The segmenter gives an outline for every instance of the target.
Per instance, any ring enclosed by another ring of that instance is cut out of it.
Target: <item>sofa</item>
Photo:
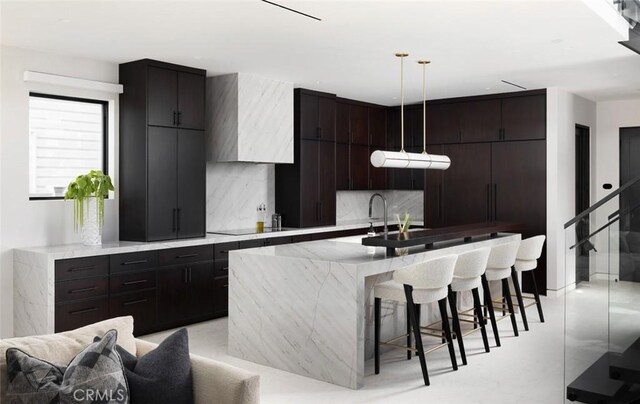
[[[16,347],[32,355],[56,364],[66,365],[87,345],[93,342],[94,336],[100,336],[112,329],[118,330],[118,344],[131,353],[139,357],[154,349],[157,345],[133,337],[133,318],[129,316],[110,319],[74,330],[56,334],[15,338],[0,340],[0,404],[6,401],[7,379],[6,350],[11,347]],[[259,376],[244,370],[216,361],[195,355],[190,355],[191,358],[195,404],[204,404],[216,403],[225,404],[251,404],[259,402]]]

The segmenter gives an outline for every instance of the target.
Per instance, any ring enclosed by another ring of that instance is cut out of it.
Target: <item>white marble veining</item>
[[[88,246],[76,244],[13,249],[14,281],[14,335],[19,336],[54,333],[54,283],[55,261],[61,259],[114,254],[182,247],[283,236],[292,236],[306,234],[328,232],[339,230],[362,229],[362,235],[366,234],[368,226],[367,221],[344,221],[337,226],[331,226],[291,230],[280,232],[257,234],[238,236],[210,234],[202,238],[154,242],[130,242],[124,241],[105,243],[99,246]],[[379,221],[374,225],[382,225]],[[255,225],[255,218],[253,223],[251,227]]]
[[[207,104],[212,111],[207,116],[207,144],[209,160],[217,162],[252,162],[275,163],[293,163],[293,84],[269,79],[245,73],[236,73],[207,78]]]
[[[275,166],[271,164],[237,163],[207,163],[206,182],[206,225],[207,231],[215,231],[233,229],[251,228],[255,227],[257,219],[257,213],[256,209],[259,204],[265,203],[267,207],[266,225],[270,226],[271,215],[275,212]]]
[[[413,191],[385,190],[383,191],[338,191],[336,194],[336,216],[338,221],[347,220],[364,220],[368,218],[368,205],[370,197],[375,193],[380,193],[387,199],[388,207],[389,220],[392,224],[396,222],[396,213],[403,218],[405,213],[409,213],[414,220],[422,220],[424,207],[423,202],[423,191]],[[383,206],[380,200],[376,199],[374,202],[373,217],[382,217],[383,213]]]
[[[369,255],[365,246],[337,239],[268,247],[230,252],[229,297],[229,353],[240,358],[353,389],[362,387],[364,378],[364,363],[372,348],[372,287],[379,281],[388,279],[392,272],[408,265],[448,254],[465,252],[476,248],[494,245],[520,239],[520,234],[501,234],[499,238],[479,237],[474,242],[462,243],[456,241],[437,243],[434,249],[426,250],[417,247],[407,256],[386,258],[383,249],[378,249],[375,255]],[[383,312],[382,339],[402,333],[405,326],[404,309],[398,310],[398,305],[385,305]],[[425,314],[424,321],[437,318],[436,314]],[[436,312],[425,308],[424,313]]]

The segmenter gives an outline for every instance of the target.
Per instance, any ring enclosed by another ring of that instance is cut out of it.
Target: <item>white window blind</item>
[[[60,188],[57,194],[55,187],[65,187],[76,177],[93,169],[104,170],[105,126],[105,103],[90,100],[66,99],[31,94],[29,101],[29,119],[30,141],[29,147],[30,177],[29,185],[31,197],[41,197],[60,196]]]

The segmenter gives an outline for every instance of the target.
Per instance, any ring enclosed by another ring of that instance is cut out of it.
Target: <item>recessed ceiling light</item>
[[[194,59],[198,60],[202,59],[202,56],[194,56]]]
[[[66,18],[59,18],[58,21],[62,23],[67,23],[71,22],[71,20]]]
[[[316,84],[321,84],[321,82],[320,81],[316,81]]]
[[[486,87],[485,90],[491,90],[491,87]]]

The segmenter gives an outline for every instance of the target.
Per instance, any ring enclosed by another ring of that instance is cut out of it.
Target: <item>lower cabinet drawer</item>
[[[156,270],[141,272],[110,277],[110,291],[112,294],[140,290],[144,289],[155,288],[156,284]]]
[[[105,298],[89,300],[78,302],[56,304],[55,309],[55,332],[57,333],[77,328],[107,319],[109,318],[109,303],[108,298]]]
[[[218,260],[214,262],[215,276],[217,277],[228,276],[229,270],[229,261],[227,260]]]
[[[215,280],[214,288],[215,304],[215,310],[217,314],[226,314],[228,311],[228,276],[223,278],[219,278]]]
[[[152,329],[156,324],[156,290],[150,290],[151,291],[129,293],[119,296],[111,297],[109,302],[110,314],[111,317],[127,316],[133,316],[134,320],[134,334],[137,335],[143,334],[148,330]]]
[[[107,277],[102,277],[98,278],[91,278],[68,281],[58,282],[55,285],[55,302],[60,303],[74,300],[78,300],[108,295],[109,281]]]

